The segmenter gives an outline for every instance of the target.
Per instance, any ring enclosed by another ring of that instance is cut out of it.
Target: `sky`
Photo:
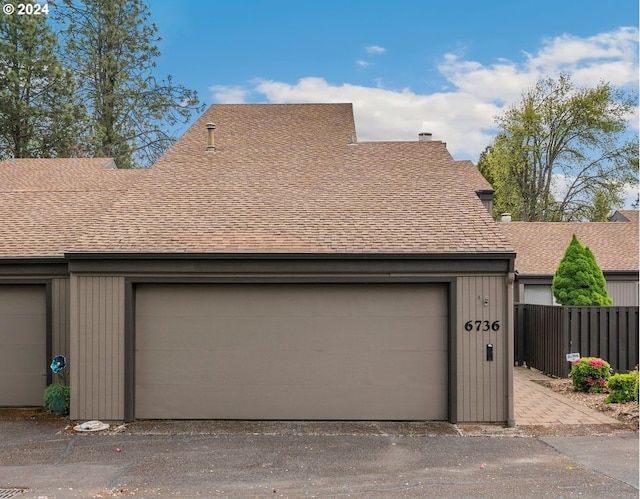
[[[417,140],[419,132],[431,132],[434,140],[445,141],[454,158],[476,161],[496,133],[495,120],[541,77],[569,73],[578,86],[591,86],[603,81],[636,92],[638,88],[638,0],[616,0],[608,3],[592,0],[496,0],[474,1],[454,0],[435,2],[407,0],[147,0],[152,21],[157,25],[162,55],[158,58],[157,76],[173,75],[174,82],[196,90],[206,106],[216,103],[268,103],[353,102],[358,140]],[[631,127],[638,130],[638,115],[630,117]]]

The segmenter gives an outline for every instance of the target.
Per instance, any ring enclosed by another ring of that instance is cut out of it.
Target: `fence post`
[[[566,360],[566,354],[572,353],[573,345],[571,334],[571,307],[562,307],[562,314],[561,343],[563,352],[560,353],[564,356],[561,372],[561,378],[567,378],[569,374],[570,368],[569,364]]]

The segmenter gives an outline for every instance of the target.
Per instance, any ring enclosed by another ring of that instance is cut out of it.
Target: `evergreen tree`
[[[0,159],[11,157],[71,157],[83,153],[79,144],[79,124],[82,114],[82,108],[74,102],[74,82],[71,72],[63,68],[57,57],[57,38],[46,22],[46,15],[15,15],[0,15]],[[10,0],[7,4],[17,5],[18,0]]]
[[[150,22],[150,14],[147,5],[141,0],[60,0],[56,7],[56,19],[63,27],[61,32],[66,62],[74,71],[77,81],[79,98],[86,103],[89,117],[87,127],[90,137],[90,154],[96,156],[113,157],[119,168],[149,166],[176,140],[172,130],[178,125],[188,122],[192,111],[202,111],[196,92],[173,83],[171,76],[159,81],[154,74],[156,59],[160,54],[156,44],[159,40],[156,26]]]
[[[591,250],[580,243],[574,234],[557,269],[553,279],[552,290],[557,303],[567,306],[605,306],[612,305],[612,301],[607,292],[605,278]]]

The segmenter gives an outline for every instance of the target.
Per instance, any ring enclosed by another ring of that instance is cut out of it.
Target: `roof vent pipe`
[[[216,125],[213,123],[206,123],[206,128],[208,132],[207,152],[215,152],[216,148],[215,147],[215,143],[214,130],[216,129]]]
[[[421,132],[420,134],[419,132],[419,139],[418,137],[419,142],[428,142],[432,140],[432,133],[425,132]]]
[[[503,213],[501,216],[501,222],[507,222],[507,223],[512,221],[511,214],[509,213]]]

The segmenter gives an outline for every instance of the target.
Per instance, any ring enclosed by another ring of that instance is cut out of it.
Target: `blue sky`
[[[226,0],[147,0],[153,20],[158,25],[162,55],[158,61],[158,76],[171,74],[176,82],[197,90],[203,103],[275,102],[353,102],[359,140],[415,140],[420,131],[432,132],[435,140],[444,140],[455,158],[476,160],[495,134],[494,117],[519,98],[522,91],[542,76],[568,72],[579,85],[597,84],[601,79],[635,91],[638,87],[638,0],[620,0],[606,5],[600,0],[504,0],[427,2],[410,0],[379,1],[371,0]],[[637,129],[637,115],[630,120]]]
[[[494,119],[542,76],[555,76],[562,71],[571,74],[576,85],[591,86],[603,80],[636,92],[638,88],[638,0],[616,0],[605,5],[601,0],[494,0],[476,1],[454,0],[434,2],[411,0],[146,0],[161,39],[156,77],[173,76],[175,82],[196,90],[204,104],[252,102],[290,103],[307,102],[353,102],[359,140],[416,140],[419,132],[432,132],[434,140],[444,141],[455,158],[476,160],[496,133]],[[629,118],[633,129],[638,130],[638,112]],[[191,122],[175,132],[179,135],[198,117],[194,115]]]

